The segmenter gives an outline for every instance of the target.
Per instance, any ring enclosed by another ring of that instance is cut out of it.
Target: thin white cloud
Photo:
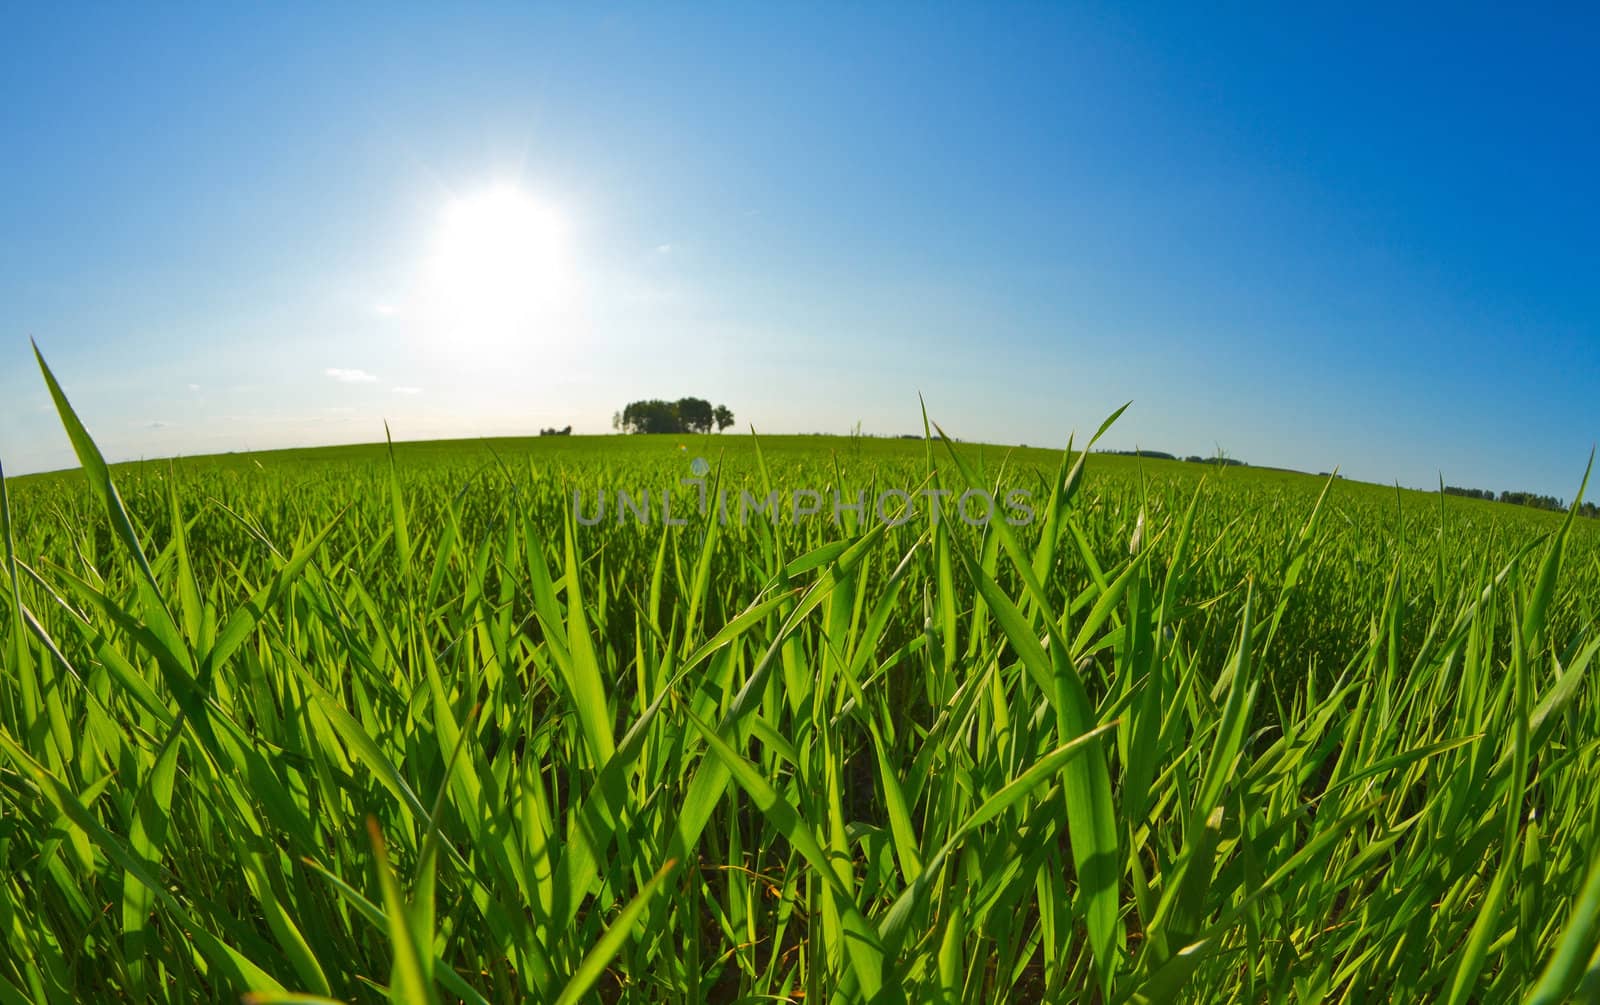
[[[398,309],[395,305],[385,302],[378,302],[373,305],[373,309],[374,313],[381,317],[394,317],[399,313]]]
[[[200,389],[200,385],[197,383],[188,383],[187,386],[188,390],[192,392],[198,392]]]
[[[358,368],[327,368],[324,372],[326,376],[345,383],[368,383],[377,381],[378,377]]]
[[[411,386],[396,386],[391,389],[395,393],[410,395],[414,395],[422,393],[423,388]]]
[[[670,254],[673,250],[673,245],[669,243],[664,243],[657,246],[655,250],[657,254],[665,255]]]

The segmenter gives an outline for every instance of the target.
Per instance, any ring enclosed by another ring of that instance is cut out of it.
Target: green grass
[[[1055,451],[823,437],[547,438],[286,451],[106,467],[61,395],[57,398],[84,470],[7,480],[0,624],[0,1001],[637,1001],[1557,1001],[1600,994],[1600,804],[1595,775],[1600,713],[1588,675],[1599,643],[1600,541],[1594,520],[1287,473]],[[874,518],[578,524],[571,493],[675,486],[698,455],[726,490],[984,488],[1033,492],[1037,519],[1025,526]]]

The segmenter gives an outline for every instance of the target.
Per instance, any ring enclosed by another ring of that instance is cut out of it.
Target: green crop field
[[[579,437],[380,445],[106,465],[52,380],[51,391],[84,469],[4,481],[4,601],[0,603],[0,1004],[79,1001],[434,1002],[1558,1001],[1600,995],[1600,703],[1589,675],[1600,640],[1600,526],[1592,519],[1310,476],[1086,453],[949,444],[932,425],[927,439]]]

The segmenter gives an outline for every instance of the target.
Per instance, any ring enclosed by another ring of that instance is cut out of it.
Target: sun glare
[[[435,305],[456,338],[502,337],[532,332],[533,326],[559,308],[568,291],[571,276],[563,224],[558,214],[514,187],[502,186],[450,201],[443,212],[431,262],[431,283]]]

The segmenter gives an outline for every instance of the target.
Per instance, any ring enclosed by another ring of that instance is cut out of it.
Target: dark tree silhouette
[[[629,403],[621,413],[621,428],[627,433],[676,433],[685,431],[678,413],[676,404],[659,398]]]
[[[733,424],[733,414],[724,404],[713,407],[709,401],[694,397],[686,397],[675,401],[652,399],[632,402],[613,416],[613,428],[628,433],[710,433],[714,426],[719,430]]]
[[[714,409],[711,403],[704,399],[693,397],[684,397],[676,403],[677,414],[686,432],[710,433],[714,420]]]

